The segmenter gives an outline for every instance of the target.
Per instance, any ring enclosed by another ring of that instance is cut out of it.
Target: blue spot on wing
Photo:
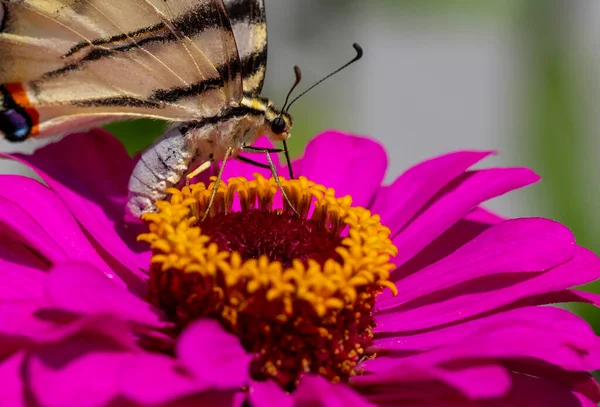
[[[0,111],[0,132],[4,133],[6,139],[10,141],[21,141],[26,140],[31,131],[31,121],[26,112],[22,109],[10,108],[6,110]]]

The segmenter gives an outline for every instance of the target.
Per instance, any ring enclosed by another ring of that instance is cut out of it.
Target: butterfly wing
[[[241,62],[243,89],[244,93],[254,96],[259,95],[262,89],[266,71],[267,55],[267,27],[264,0],[224,0],[224,2],[235,37]]]
[[[0,84],[0,130],[6,138],[18,140],[31,136],[43,137],[128,117],[151,117],[174,121],[196,120],[217,115],[223,107],[242,99],[241,68],[233,31],[222,0],[0,0]]]

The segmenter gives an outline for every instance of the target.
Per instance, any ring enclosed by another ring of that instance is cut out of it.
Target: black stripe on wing
[[[264,5],[263,1],[255,0],[224,0],[228,15],[232,24],[233,25],[240,22],[246,22],[250,24],[266,24],[266,15],[264,9]]]
[[[198,96],[208,91],[224,87],[224,81],[220,78],[213,78],[186,86],[155,90],[146,100],[125,96],[72,101],[71,105],[83,107],[105,107],[112,106],[149,108],[158,109],[163,107],[168,103],[174,103],[181,99],[192,96]]]
[[[64,56],[68,57],[80,51],[93,46],[108,46],[117,44],[124,41],[131,42],[125,50],[152,42],[174,42],[179,40],[176,34],[168,29],[165,23],[159,23],[153,26],[145,27],[126,33],[122,33],[109,37],[96,39],[92,41],[82,41],[71,48]],[[206,30],[223,28],[221,21],[221,16],[218,10],[205,4],[201,4],[192,8],[172,21],[172,25],[183,35],[188,37],[192,37]],[[135,39],[142,37],[139,41]]]
[[[145,35],[154,34],[163,31],[167,28],[164,23],[159,23],[150,27],[145,27],[128,33],[124,33],[105,38],[96,39],[90,42],[86,41],[79,42],[68,51],[64,56],[65,58],[71,56],[80,51],[92,46],[108,46],[120,42],[132,39],[136,39],[142,36],[142,40]]]
[[[164,89],[156,89],[146,100],[123,96],[124,97],[116,97],[80,100],[71,102],[73,106],[90,107],[115,106],[154,108],[156,109],[164,107],[166,103],[175,103],[182,99],[193,96],[198,97],[208,91],[221,88],[225,86],[225,82],[220,78],[212,78],[186,86]],[[220,65],[216,67],[221,74],[226,68]],[[256,69],[260,68],[261,64],[255,62],[253,65]],[[262,56],[251,55],[247,58],[262,58]],[[253,96],[251,93],[245,96]]]
[[[268,46],[266,34],[267,30],[264,0],[224,0],[224,4],[226,8],[234,33],[242,65],[242,76],[244,92],[255,95],[259,95],[262,89],[266,72],[267,56],[267,50]]]
[[[8,21],[8,12],[6,4],[2,3],[0,3],[0,33],[3,32],[6,26],[6,22]]]
[[[264,116],[266,108],[254,108],[250,106],[233,106],[223,111],[221,114],[205,118],[201,120],[188,122],[181,129],[182,132],[186,132],[192,129],[199,129],[206,126],[218,124],[249,115],[260,117]]]
[[[148,44],[157,43],[167,44],[179,41],[178,34],[191,38],[211,29],[218,30],[218,29],[230,31],[231,27],[223,20],[223,16],[217,8],[200,5],[179,16],[171,23],[177,31],[173,32],[162,23],[106,38],[97,39],[90,42],[81,42],[72,47],[64,56],[66,58],[76,54],[85,49],[91,48],[83,57],[58,69],[46,73],[42,79],[50,79],[59,77],[70,72],[81,70],[88,63],[101,60],[112,56],[116,53],[125,53],[131,50],[136,50]],[[238,61],[239,55],[234,55],[227,63],[216,67],[223,78],[231,79],[241,72]]]

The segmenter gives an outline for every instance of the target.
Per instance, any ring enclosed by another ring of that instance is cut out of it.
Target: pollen
[[[228,331],[238,336],[245,349],[255,355],[250,374],[256,380],[274,379],[286,390],[293,390],[304,373],[318,374],[333,382],[345,381],[359,372],[359,361],[369,356],[368,349],[373,339],[375,297],[387,288],[396,294],[396,287],[388,278],[394,266],[389,260],[398,253],[389,237],[391,231],[382,225],[379,217],[360,207],[353,207],[351,197],[336,197],[334,190],[302,178],[295,180],[280,179],[282,186],[300,217],[281,198],[274,180],[255,175],[254,179],[234,178],[220,184],[208,218],[200,221],[216,182],[169,190],[170,200],[157,202],[158,212],[144,215],[150,231],[139,236],[139,240],[150,243],[153,255],[149,284],[149,300],[164,311],[179,330],[197,318],[215,318]],[[277,210],[276,202],[283,202]]]

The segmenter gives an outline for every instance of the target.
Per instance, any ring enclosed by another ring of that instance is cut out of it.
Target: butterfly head
[[[286,140],[292,136],[289,133],[293,125],[293,121],[291,115],[287,112],[281,112],[272,105],[269,105],[265,115],[266,134],[275,141],[281,141]]]

